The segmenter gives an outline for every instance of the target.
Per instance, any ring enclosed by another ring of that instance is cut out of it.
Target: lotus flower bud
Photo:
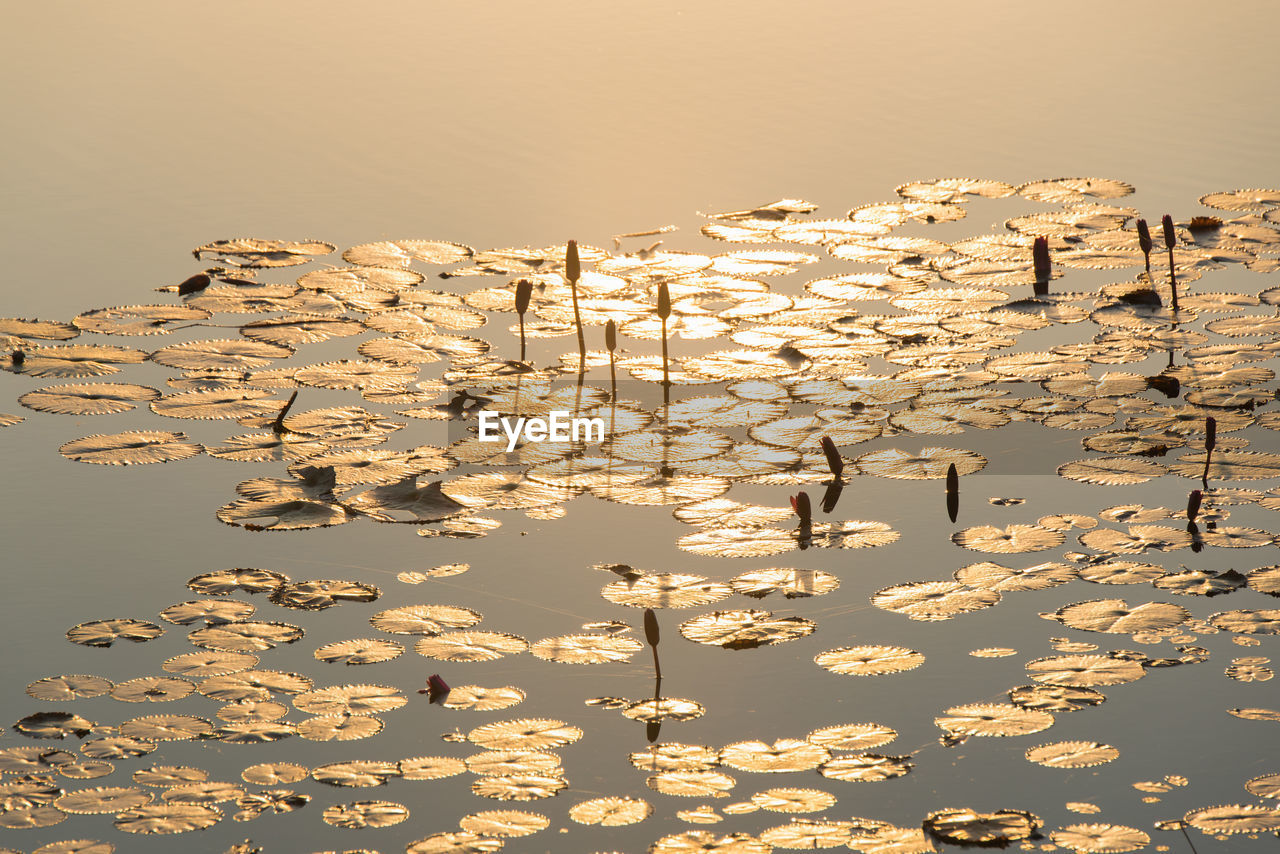
[[[617,339],[616,341],[617,329],[617,325],[612,319],[607,322],[605,329],[605,341],[607,350],[612,352],[616,349]]]
[[[657,313],[660,318],[665,320],[671,316],[671,303],[668,286],[665,282],[659,284],[658,289]]]
[[[1190,493],[1186,511],[1187,517],[1189,522],[1194,522],[1197,516],[1201,504],[1202,496],[1201,490],[1194,490]]]
[[[522,278],[516,282],[515,301],[515,308],[518,314],[523,315],[527,312],[530,304],[533,282],[526,278]]]
[[[811,521],[811,509],[810,500],[806,492],[802,491],[791,498],[791,505],[802,525],[808,525]]]
[[[646,639],[650,646],[655,647],[659,644],[660,637],[658,624],[655,613],[652,608],[646,608],[643,619],[644,623],[644,630]]]
[[[581,270],[576,240],[569,240],[567,245],[565,270],[566,277],[571,283],[575,283],[579,279]]]
[[[1051,261],[1049,251],[1048,241],[1046,237],[1036,237],[1033,246],[1033,260],[1035,276],[1039,279],[1047,279],[1051,272]]]
[[[1140,249],[1144,254],[1148,254],[1152,251],[1153,245],[1151,236],[1146,219],[1137,219],[1137,230]]]
[[[843,470],[843,461],[833,440],[827,436],[823,436],[819,442],[825,455],[827,463],[835,479],[839,479]]]
[[[1166,249],[1173,249],[1176,244],[1176,238],[1173,221],[1170,215],[1165,214],[1162,219],[1163,236]]]

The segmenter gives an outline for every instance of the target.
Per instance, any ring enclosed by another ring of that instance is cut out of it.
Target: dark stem
[[[570,281],[572,298],[580,355],[580,372],[585,370],[585,357],[586,353],[585,340],[580,313],[575,281]]]
[[[1175,274],[1173,249],[1171,246],[1168,250],[1170,273],[1170,282],[1172,294],[1172,307],[1175,312],[1178,311],[1178,299]]]
[[[671,384],[669,380],[668,353],[667,330],[667,322],[665,317],[661,318],[662,332],[662,344],[663,378],[664,405],[669,403],[669,391]]]
[[[520,341],[520,361],[525,363],[526,357],[526,344],[525,333],[524,316],[522,312],[519,317]]]

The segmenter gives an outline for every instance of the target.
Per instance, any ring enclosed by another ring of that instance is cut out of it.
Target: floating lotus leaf
[[[331,716],[361,716],[379,714],[397,709],[405,705],[407,700],[395,687],[376,685],[354,684],[325,688],[296,695],[293,701],[296,708],[314,715]]]
[[[1280,455],[1267,453],[1247,451],[1219,450],[1213,454],[1208,467],[1208,477],[1216,481],[1234,481],[1257,480],[1280,477]],[[1170,471],[1185,477],[1200,479],[1205,471],[1205,452],[1186,454],[1169,467]]]
[[[865,454],[855,459],[854,463],[864,474],[897,479],[938,479],[945,478],[950,465],[955,465],[959,475],[971,474],[985,468],[987,461],[983,456],[969,451],[947,448],[927,447],[914,454],[898,449],[888,449]]]
[[[25,357],[21,363],[15,363],[11,354],[5,355],[11,371],[34,377],[63,378],[103,376],[119,372],[118,364],[137,364],[146,360],[147,356],[145,352],[131,348],[105,345],[63,345],[38,347],[22,351]]]
[[[673,516],[679,521],[700,527],[757,527],[788,518],[794,513],[790,508],[749,505],[723,498],[712,498],[679,506],[673,512]]]
[[[828,761],[818,769],[821,775],[828,778],[849,782],[877,782],[902,776],[910,772],[914,765],[908,757],[898,757],[881,755],[870,753],[860,753],[838,757]]]
[[[176,834],[207,828],[218,822],[222,814],[214,807],[196,804],[178,804],[146,805],[132,808],[117,814],[114,824],[117,829],[126,833],[150,834]]]
[[[631,753],[629,757],[632,765],[638,769],[652,771],[705,771],[713,768],[719,763],[719,751],[702,746],[673,743],[665,743],[656,745],[651,745],[643,751]]]
[[[897,738],[897,732],[890,728],[880,724],[870,723],[860,723],[829,726],[815,730],[806,737],[808,741],[831,750],[846,750],[859,751],[882,746]]]
[[[986,198],[1001,198],[1011,195],[1016,191],[1014,187],[1003,182],[987,179],[950,178],[927,181],[914,181],[900,185],[894,189],[899,196],[916,201],[938,203],[950,203],[964,201],[964,196],[971,195]]]
[[[757,773],[776,773],[808,770],[817,767],[830,760],[830,754],[825,748],[812,742],[783,738],[771,744],[760,741],[747,741],[730,744],[721,750],[720,761],[724,764],[739,770]]]
[[[545,638],[532,644],[529,651],[536,657],[549,661],[574,664],[595,664],[626,661],[642,648],[642,644],[634,639],[604,635],[566,635],[561,637]]]
[[[288,711],[288,707],[281,703],[270,701],[247,700],[230,703],[217,710],[217,717],[221,720],[232,722],[266,722],[281,719]]]
[[[522,702],[526,696],[524,691],[513,686],[506,686],[495,688],[489,688],[473,685],[464,685],[451,688],[448,696],[442,704],[445,708],[476,711],[494,711],[509,708]]]
[[[439,265],[455,264],[466,260],[474,254],[474,250],[466,245],[442,241],[424,240],[397,240],[356,245],[344,251],[341,257],[349,263],[362,267],[408,268],[413,261]],[[366,285],[369,280],[367,273],[361,280]],[[332,271],[339,274],[345,271]]]
[[[923,824],[923,829],[929,836],[938,841],[959,846],[998,847],[1004,848],[1012,842],[1038,837],[1042,822],[1036,815],[1019,810],[999,810],[989,813],[983,813],[967,808],[956,809],[952,808],[930,812]]]
[[[348,829],[378,828],[392,826],[408,819],[409,811],[407,807],[397,803],[385,801],[360,801],[349,804],[340,804],[326,808],[322,815],[323,822],[332,826]]]
[[[88,646],[109,647],[117,640],[128,640],[134,642],[144,642],[160,636],[165,631],[159,626],[150,622],[128,618],[89,621],[73,627],[66,633],[67,639],[74,643]]]
[[[940,404],[919,407],[895,413],[889,419],[891,424],[901,430],[917,434],[941,435],[963,433],[966,427],[977,427],[981,429],[992,429],[1008,423],[1010,419],[1007,414],[977,407],[954,404]]]
[[[775,617],[770,611],[748,610],[718,611],[680,623],[679,631],[686,639],[699,643],[733,649],[748,649],[797,639],[811,634],[816,628],[816,624],[801,617]]]
[[[770,527],[746,528],[728,527],[724,528],[713,528],[680,537],[677,541],[678,547],[695,554],[722,557],[755,557],[777,554],[795,549],[797,545],[796,533]]]
[[[78,674],[42,678],[28,685],[26,689],[27,695],[35,699],[53,702],[66,702],[78,699],[101,696],[109,692],[114,685],[111,681],[98,676]]]
[[[298,733],[298,729],[292,724],[285,722],[236,722],[224,725],[214,732],[214,736],[224,742],[236,744],[257,744],[278,741]]]
[[[120,726],[120,733],[125,736],[150,741],[169,741],[192,740],[204,737],[213,731],[212,725],[205,719],[190,715],[150,715],[123,722]]]
[[[652,814],[653,808],[649,803],[639,798],[610,796],[591,799],[574,805],[568,812],[570,818],[580,824],[610,827],[631,825],[642,821]]]
[[[473,793],[479,796],[500,800],[513,800],[524,801],[542,799],[553,797],[568,786],[568,782],[560,776],[535,774],[484,776],[473,782],[471,788]]]
[[[80,330],[72,324],[59,321],[51,321],[11,318],[0,318],[0,336],[11,336],[19,338],[31,338],[51,340],[68,340],[76,337],[80,334]]]
[[[441,605],[416,605],[382,611],[370,618],[370,623],[374,628],[393,634],[408,634],[437,635],[449,628],[467,628],[481,621],[481,615],[475,611],[457,606]]]
[[[646,575],[634,580],[620,580],[605,586],[602,591],[602,596],[609,601],[626,606],[648,608],[675,608],[692,607],[714,603],[728,597],[732,591],[729,585],[718,582],[711,582],[703,576],[683,574],[659,573]]]
[[[582,730],[558,720],[537,718],[539,719],[519,719],[483,725],[472,730],[467,735],[467,739],[478,746],[492,750],[541,750],[552,749],[576,742],[583,736]]]
[[[410,843],[406,849],[406,854],[489,854],[502,848],[504,844],[502,839],[483,836],[464,831],[437,833]]]
[[[293,352],[290,348],[277,345],[240,339],[222,339],[194,341],[171,345],[153,353],[150,359],[162,365],[183,370],[232,369],[243,370],[266,367],[274,360],[287,357]]]
[[[132,431],[116,434],[90,436],[63,444],[59,450],[67,458],[81,462],[105,465],[130,465],[156,463],[187,459],[201,453],[203,449],[200,445],[187,442],[185,434],[178,432],[144,431]]]
[[[680,797],[726,797],[728,792],[736,785],[736,779],[722,772],[706,770],[689,771],[671,770],[652,775],[646,779],[646,784],[649,788],[662,794]]]
[[[165,788],[186,783],[202,782],[208,779],[208,773],[201,769],[188,766],[153,766],[146,769],[139,769],[133,773],[132,779],[141,785]]]
[[[189,634],[188,638],[193,644],[208,649],[226,652],[251,652],[271,649],[280,644],[292,643],[303,637],[303,629],[284,623],[247,621],[203,628]]]
[[[1075,768],[1092,767],[1112,761],[1120,755],[1120,751],[1112,746],[1095,742],[1075,741],[1066,741],[1046,744],[1028,749],[1025,754],[1028,761],[1052,768]]]
[[[1262,609],[1260,610],[1240,610],[1223,612],[1209,616],[1209,622],[1220,629],[1241,634],[1280,634],[1280,609]]]
[[[186,585],[195,593],[216,596],[229,594],[236,591],[251,593],[269,593],[289,580],[287,576],[276,571],[251,568],[237,568],[202,574],[189,580]]]
[[[256,609],[251,603],[222,599],[207,599],[178,603],[162,610],[159,615],[167,621],[176,625],[190,625],[198,622],[210,625],[241,621],[253,615]]]
[[[882,675],[912,670],[923,664],[925,658],[922,654],[902,647],[884,646],[855,646],[835,649],[821,653],[815,657],[815,663],[827,670],[842,675]]]
[[[1079,540],[1082,545],[1103,552],[1111,552],[1121,554],[1138,554],[1148,550],[1169,551],[1191,546],[1191,536],[1186,532],[1163,526],[1131,525],[1126,533],[1112,529],[1100,528],[1081,535]]]
[[[1280,566],[1263,567],[1253,570],[1247,574],[1246,582],[1249,588],[1261,593],[1274,596],[1280,596]]]
[[[787,599],[823,595],[831,592],[839,587],[839,578],[821,570],[807,570],[784,568],[770,568],[743,573],[730,581],[733,592],[756,598],[762,598],[776,592],[781,592]]]
[[[517,751],[487,750],[466,759],[467,770],[478,775],[537,774],[562,774],[560,757],[554,753],[535,751]]]
[[[688,476],[671,476],[659,475],[635,483],[592,488],[591,493],[597,497],[622,504],[635,505],[664,505],[685,504],[721,495],[729,489],[731,482],[728,478]]]
[[[451,757],[433,756],[424,756],[401,760],[399,764],[399,775],[406,780],[429,780],[438,779],[462,773],[465,769],[464,762]]]
[[[100,415],[121,413],[134,409],[137,402],[154,400],[160,393],[155,389],[145,386],[120,383],[91,383],[52,386],[23,394],[17,401],[22,405],[35,411],[72,415]]]
[[[313,769],[309,774],[318,782],[336,787],[353,788],[365,788],[386,785],[389,779],[400,776],[400,765],[395,762],[369,761],[358,760],[321,765]]]
[[[1063,827],[1049,835],[1055,844],[1085,854],[1114,854],[1142,849],[1150,842],[1150,837],[1142,831],[1127,826],[1111,824],[1076,824]]]
[[[374,602],[381,594],[377,587],[357,582],[342,580],[314,580],[310,581],[287,583],[275,589],[270,595],[271,603],[298,610],[323,610],[345,601],[356,602]]]
[[[41,747],[12,747],[0,750],[0,771],[23,775],[46,774],[56,767],[62,767],[76,763],[77,759],[75,754],[66,751]],[[49,786],[51,790],[56,788],[50,782]],[[51,797],[57,797],[55,792]]]
[[[1033,660],[1027,664],[1027,670],[1033,680],[1045,684],[1070,688],[1088,688],[1129,683],[1146,676],[1146,669],[1138,662],[1101,655],[1067,655]]]
[[[485,472],[451,479],[440,486],[440,492],[457,506],[474,509],[522,509],[552,506],[571,499],[580,492],[579,488],[531,481],[519,473],[497,472]]]
[[[1199,198],[1200,203],[1208,207],[1233,211],[1266,211],[1280,204],[1280,191],[1272,189],[1244,189],[1210,193]]]
[[[1131,607],[1122,599],[1100,599],[1063,606],[1054,613],[1054,619],[1073,628],[1088,631],[1131,634],[1138,632],[1165,629],[1183,624],[1192,617],[1186,609],[1170,603],[1148,602]]]
[[[384,724],[379,718],[367,716],[332,715],[323,715],[301,721],[297,726],[297,733],[305,739],[317,741],[344,741],[357,740],[371,737],[382,731]]]
[[[52,806],[37,806],[28,808],[0,812],[0,827],[15,829],[23,829],[47,827],[60,823],[67,817],[66,813]]]
[[[243,789],[236,784],[223,782],[206,781],[188,783],[170,787],[160,797],[167,803],[197,803],[210,804],[236,800],[244,795]]]
[[[491,837],[510,838],[526,836],[542,830],[549,826],[551,820],[542,814],[512,810],[484,811],[463,816],[458,825],[465,831]]]
[[[948,734],[954,736],[1006,737],[1031,734],[1048,728],[1055,722],[1053,716],[1047,712],[1021,708],[1013,705],[990,703],[977,703],[951,707],[941,717],[935,718],[935,724]]]
[[[84,742],[80,749],[83,754],[90,757],[100,759],[125,759],[149,754],[156,749],[156,743],[127,736],[113,736],[94,739]]]
[[[1077,576],[1077,570],[1062,563],[1043,563],[1024,568],[1011,568],[992,562],[981,562],[963,567],[954,573],[955,581],[968,587],[996,591],[1002,593],[1046,589],[1066,583]]]
[[[1127,561],[1110,561],[1082,567],[1078,573],[1080,578],[1093,583],[1108,584],[1132,584],[1152,582],[1164,574],[1163,568],[1155,565],[1138,563]]]
[[[529,648],[528,642],[519,636],[498,632],[474,631],[459,631],[423,638],[415,644],[415,650],[426,657],[444,661],[464,662],[491,661],[510,655],[522,653]]]
[[[965,529],[953,535],[952,541],[963,547],[982,552],[1007,554],[1040,551],[1055,547],[1064,541],[1064,535],[1060,532],[1034,525],[1019,525],[1015,524],[1002,528],[991,526],[977,526]]]
[[[913,620],[934,621],[949,619],[959,614],[991,607],[1000,601],[1001,594],[993,590],[976,590],[958,582],[912,582],[882,589],[871,597],[872,604],[879,608],[908,616]]]
[[[347,665],[375,664],[395,659],[403,654],[404,648],[399,644],[393,641],[378,639],[355,639],[327,644],[315,650],[314,657],[318,660],[331,663],[340,662]]]

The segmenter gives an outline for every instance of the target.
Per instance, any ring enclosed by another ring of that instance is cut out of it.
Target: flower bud
[[[608,351],[613,352],[616,348],[616,344],[617,326],[614,320],[610,319],[607,323],[605,329],[605,337],[606,347]]]
[[[665,282],[659,284],[658,289],[657,313],[660,318],[665,320],[671,316],[671,303],[668,286]]]
[[[576,283],[580,276],[580,264],[576,240],[569,240],[567,245],[566,254],[565,274],[567,279],[572,283]]]
[[[1173,221],[1170,215],[1165,214],[1162,219],[1163,236],[1166,249],[1173,249],[1176,244],[1176,238]]]
[[[1152,251],[1153,245],[1151,236],[1146,219],[1137,219],[1137,230],[1140,249],[1144,254],[1148,254]]]
[[[515,306],[516,310],[519,315],[524,315],[529,308],[532,290],[532,281],[526,278],[522,278],[516,282],[515,301]]]

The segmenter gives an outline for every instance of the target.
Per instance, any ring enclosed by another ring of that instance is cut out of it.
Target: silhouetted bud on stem
[[[617,329],[615,321],[611,319],[607,323],[605,329],[605,340],[607,350],[611,353],[616,349],[617,339],[616,341]]]
[[[1216,447],[1216,420],[1213,416],[1206,417],[1206,430],[1205,447],[1207,452],[1211,452]]]
[[[1152,251],[1153,245],[1148,225],[1145,219],[1137,219],[1137,230],[1140,249],[1147,255]]]
[[[1176,238],[1173,221],[1170,215],[1165,214],[1162,218],[1163,237],[1166,249],[1173,249],[1176,244]]]
[[[571,239],[567,242],[565,273],[571,287],[571,293],[580,357],[578,366],[580,376],[586,369],[586,352],[584,331],[581,319],[576,287],[576,283],[580,276],[580,264],[576,241]]]
[[[1051,273],[1051,261],[1049,251],[1048,241],[1046,237],[1035,237],[1033,245],[1033,255],[1034,273],[1037,279],[1047,279]]]
[[[579,257],[576,240],[569,240],[567,245],[566,254],[566,277],[571,283],[575,283],[580,277],[581,270]]]
[[[668,319],[671,314],[671,304],[668,285],[664,282],[659,284],[658,289],[657,313],[660,318],[664,320]]]
[[[210,278],[207,274],[201,273],[190,277],[178,285],[178,295],[186,295],[199,292],[208,287],[211,282]]]
[[[802,491],[791,498],[791,504],[793,509],[800,521],[801,525],[807,526],[811,524],[811,509],[810,500],[806,492]]]
[[[825,455],[827,463],[832,473],[834,481],[840,479],[843,469],[843,461],[833,440],[827,436],[823,436],[819,442]]]
[[[1190,493],[1186,511],[1189,523],[1194,523],[1201,505],[1202,495],[1201,490],[1194,490]]]
[[[527,312],[530,304],[533,282],[525,277],[516,282],[515,301],[515,308],[518,314],[523,315]]]
[[[650,608],[646,608],[643,619],[645,636],[647,641],[651,646],[655,647],[659,644],[660,636],[658,623],[654,611]]]

